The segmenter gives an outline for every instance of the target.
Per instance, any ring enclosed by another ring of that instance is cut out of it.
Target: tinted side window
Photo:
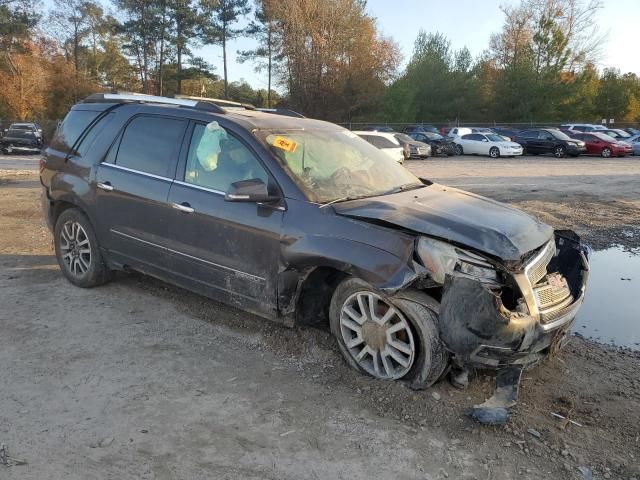
[[[71,110],[59,126],[51,142],[50,146],[55,149],[64,153],[78,154],[72,150],[73,144],[75,143],[86,128],[101,112],[95,111],[75,110]]]
[[[84,157],[98,136],[104,129],[113,119],[115,116],[114,112],[108,114],[92,127],[88,133],[84,137],[81,142],[76,149],[78,154]]]
[[[521,137],[526,138],[537,138],[538,136],[538,132],[534,131],[525,131],[520,134]]]
[[[184,120],[160,117],[140,116],[135,118],[127,125],[118,149],[115,164],[120,166],[151,174],[167,177],[174,174],[169,170],[176,162],[186,123]]]
[[[184,180],[185,182],[219,191],[226,192],[232,183],[243,180],[259,179],[268,185],[268,177],[267,173],[255,156],[240,140],[223,128],[218,125],[213,129],[201,124],[197,124],[194,129],[190,143]]]

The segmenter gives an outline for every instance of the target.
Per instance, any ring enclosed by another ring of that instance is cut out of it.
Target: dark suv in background
[[[586,147],[584,141],[573,139],[557,129],[549,128],[545,129],[531,129],[518,132],[513,140],[523,146],[525,155],[552,154],[557,158],[561,158],[568,155],[574,157],[586,152]]]
[[[43,209],[53,231],[56,259],[67,280],[80,287],[93,287],[108,281],[113,270],[136,270],[291,326],[295,322],[329,326],[348,364],[379,379],[405,379],[418,389],[434,383],[450,365],[496,367],[533,365],[561,343],[582,302],[588,273],[586,251],[572,231],[557,231],[514,208],[466,192],[418,178],[381,151],[342,127],[321,121],[238,108],[224,108],[209,99],[97,94],[74,106],[63,121],[42,160]]]

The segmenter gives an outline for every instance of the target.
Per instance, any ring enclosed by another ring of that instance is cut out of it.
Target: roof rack
[[[176,94],[173,98],[179,99],[183,99],[197,101],[210,102],[223,107],[231,107],[242,108],[255,111],[256,107],[252,105],[247,103],[242,103],[223,99],[209,98],[205,97],[189,96],[180,94]]]
[[[175,105],[224,114],[226,110],[212,101],[212,99],[196,98],[173,98],[143,94],[125,92],[121,93],[97,93],[89,96],[82,101],[85,103],[108,102],[129,102],[152,103]]]
[[[279,115],[292,117],[299,118],[306,118],[301,114],[293,110],[285,108],[256,108],[257,111]]]

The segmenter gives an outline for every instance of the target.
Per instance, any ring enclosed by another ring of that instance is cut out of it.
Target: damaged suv
[[[54,234],[55,253],[61,270],[72,284],[88,288],[106,282],[114,270],[135,270],[288,325],[299,323],[329,326],[348,364],[379,379],[405,379],[417,388],[430,386],[450,367],[480,367],[531,366],[561,343],[583,300],[588,271],[587,250],[572,231],[557,231],[516,209],[470,193],[417,178],[392,159],[345,128],[317,120],[280,116],[206,99],[97,94],[72,107],[40,163],[44,211]]]

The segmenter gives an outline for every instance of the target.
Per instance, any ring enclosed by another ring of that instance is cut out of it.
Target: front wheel
[[[361,280],[349,277],[339,285],[334,293],[330,308],[330,319],[331,331],[336,338],[341,352],[350,366],[381,380],[406,380],[411,382],[412,388],[425,388],[436,382],[448,366],[448,355],[439,337],[437,325],[438,303],[426,295],[414,298],[406,297],[388,297]]]
[[[562,158],[566,155],[566,151],[565,147],[561,146],[557,146],[554,150],[554,156],[557,158]]]
[[[13,152],[13,145],[9,144],[4,150],[6,154],[12,154]]]
[[[497,158],[500,156],[500,152],[498,148],[496,147],[492,147],[489,152],[490,157],[493,158]]]
[[[612,150],[609,148],[604,148],[601,153],[601,156],[604,158],[610,158],[612,154]]]
[[[103,258],[99,248],[98,241],[91,224],[85,214],[75,208],[70,208],[61,213],[56,222],[54,230],[54,241],[56,258],[62,272],[69,281],[77,286],[85,288],[97,286],[108,281],[110,272]]]

